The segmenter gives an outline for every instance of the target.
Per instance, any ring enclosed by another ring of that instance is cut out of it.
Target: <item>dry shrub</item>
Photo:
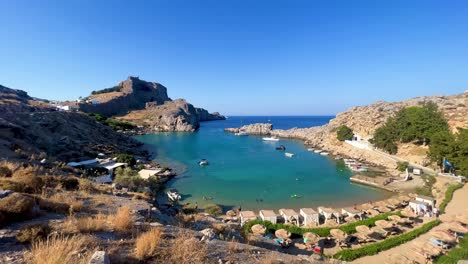
[[[157,254],[157,250],[158,248],[161,243],[163,231],[159,228],[152,228],[152,229],[140,235],[137,239],[135,245],[135,254],[138,259],[143,260],[154,256]]]
[[[26,254],[27,263],[36,264],[80,264],[88,263],[91,256],[97,248],[98,244],[95,238],[88,236],[79,235],[79,236],[68,237],[62,236],[52,237],[44,241],[39,241],[33,244],[30,254]]]
[[[213,222],[212,227],[214,230],[216,234],[224,233],[226,231],[227,227],[227,225],[223,223],[214,223]]]
[[[278,259],[278,258],[274,256],[274,255],[270,253],[271,254],[264,255],[266,256],[262,259],[261,263],[264,264],[283,264],[283,262],[279,260]]]
[[[109,226],[108,216],[101,214],[94,216],[77,218],[73,217],[69,217],[64,223],[62,227],[62,231],[72,233],[89,233],[103,231],[107,230]]]
[[[51,231],[50,225],[46,224],[33,224],[35,225],[30,225],[25,227],[21,229],[16,237],[17,241],[21,243],[25,243],[28,242],[32,243],[38,240],[39,239],[43,239],[47,238],[47,237]]]
[[[96,195],[92,197],[92,202],[95,207],[102,206],[112,206],[114,203],[113,199],[107,195]]]
[[[61,192],[59,193],[55,193],[48,197],[44,197],[39,199],[39,205],[41,209],[52,212],[61,213],[72,213],[80,211],[83,209],[84,203],[75,193],[69,192]]]
[[[233,239],[229,242],[228,249],[231,254],[238,253],[242,251],[240,247],[238,242],[234,239]]]
[[[130,209],[128,206],[119,207],[115,215],[112,220],[115,230],[121,232],[129,231],[133,226],[133,217]]]
[[[207,245],[199,240],[191,234],[187,232],[181,232],[171,241],[168,249],[164,251],[164,257],[165,261],[169,263],[192,264],[205,263],[207,259],[208,251]]]
[[[17,193],[14,193],[4,198],[0,199],[0,226],[2,226],[13,222],[18,221],[29,219],[35,216],[34,208],[35,204],[34,199],[28,196]]]
[[[79,181],[79,190],[84,192],[87,193],[96,193],[97,191],[94,184],[91,180],[81,178],[77,181]]]

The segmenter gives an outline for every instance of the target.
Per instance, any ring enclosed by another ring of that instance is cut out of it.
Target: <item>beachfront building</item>
[[[241,222],[241,226],[242,226],[247,222],[252,220],[256,220],[257,218],[257,217],[253,211],[241,211],[239,214]]]
[[[286,224],[300,225],[299,224],[299,214],[295,211],[292,209],[280,209],[279,212],[280,214],[283,218]]]
[[[339,223],[341,215],[340,213],[331,208],[322,207],[318,207],[318,211],[320,215],[322,215],[325,219],[325,221],[333,219],[337,219],[335,220]]]
[[[347,215],[349,217],[358,218],[362,220],[363,212],[356,209],[352,207],[345,207],[344,209],[343,207],[341,212],[343,215]]]
[[[414,199],[410,201],[408,206],[417,214],[419,215],[423,214],[428,211],[432,211],[432,207],[428,203]]]
[[[302,216],[303,220],[302,224],[306,226],[307,226],[313,223],[319,224],[319,213],[314,210],[311,208],[301,208],[300,211],[300,215]]]
[[[272,210],[260,210],[259,212],[260,218],[264,221],[269,221],[274,224],[278,223],[277,222],[277,214]]]
[[[436,202],[434,198],[427,196],[425,196],[419,195],[415,197],[415,200],[418,201],[423,202],[431,206],[431,207],[435,207],[435,202]]]
[[[143,169],[138,172],[138,173],[141,178],[146,180],[153,176],[155,176],[163,170],[161,169]]]

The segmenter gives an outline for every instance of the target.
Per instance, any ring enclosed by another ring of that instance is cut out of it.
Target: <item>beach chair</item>
[[[450,248],[449,247],[449,245],[441,240],[433,237],[432,236],[429,240],[430,243],[435,246],[439,248],[446,249]]]

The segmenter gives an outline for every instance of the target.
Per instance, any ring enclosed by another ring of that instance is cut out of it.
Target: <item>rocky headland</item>
[[[379,101],[370,105],[354,107],[344,112],[340,113],[326,125],[308,128],[294,128],[286,130],[279,129],[275,129],[269,124],[254,124],[248,125],[238,128],[229,128],[224,131],[235,133],[239,131],[243,131],[249,134],[255,134],[270,135],[285,138],[290,138],[303,140],[306,145],[325,150],[333,154],[346,156],[360,160],[364,160],[373,164],[383,166],[391,171],[395,169],[396,165],[396,161],[387,157],[368,151],[354,147],[338,140],[336,136],[336,129],[342,125],[345,125],[351,128],[353,132],[365,139],[371,138],[376,129],[383,125],[387,119],[403,108],[413,106],[421,105],[426,102],[434,102],[443,113],[451,129],[455,131],[459,128],[468,128],[468,93],[464,93],[451,96],[433,96],[419,97],[399,102],[389,102]],[[424,147],[411,145],[404,145],[396,156],[415,162],[423,162],[426,158],[426,151]]]
[[[83,102],[78,104],[80,110],[89,113],[97,113],[109,117],[114,117],[118,119],[126,121],[139,126],[146,132],[192,132],[198,129],[201,121],[223,120],[225,117],[216,112],[211,114],[206,109],[196,107],[182,99],[173,100],[168,97],[167,88],[158,83],[141,80],[137,77],[130,76],[128,79],[111,88],[95,91]]]

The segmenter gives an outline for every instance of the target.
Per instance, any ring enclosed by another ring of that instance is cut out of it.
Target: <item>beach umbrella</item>
[[[384,213],[390,212],[391,211],[388,207],[384,206],[380,206],[376,208],[379,212]]]
[[[375,223],[375,225],[381,228],[386,229],[390,229],[394,227],[392,223],[388,221],[384,220],[377,220]]]
[[[265,234],[267,229],[263,225],[257,224],[256,224],[252,226],[251,229],[253,233],[253,234],[258,235],[263,235]]]
[[[314,233],[310,232],[307,232],[303,234],[304,242],[310,244],[315,244],[320,240],[320,236]]]
[[[397,253],[396,253],[388,255],[388,258],[385,263],[392,264],[398,263],[401,264],[413,264],[413,261],[411,260],[407,257]]]
[[[463,226],[463,225],[458,222],[454,221],[453,221],[445,224],[447,228],[452,230],[456,232],[462,233],[466,233],[468,232],[468,228]]]
[[[373,208],[373,207],[374,206],[369,203],[364,203],[366,204],[358,205],[357,208],[359,208],[361,210],[369,210]]]
[[[418,195],[414,193],[411,193],[407,194],[410,198],[416,198]]]
[[[406,195],[401,195],[396,198],[396,199],[402,203],[406,203],[410,201],[412,198],[410,196]]]
[[[344,241],[346,238],[346,233],[343,231],[339,229],[331,229],[330,232],[331,236],[332,236],[336,239],[340,241]]]
[[[455,220],[461,223],[466,225],[467,223],[468,225],[468,217],[465,215],[461,215],[459,214],[455,216]]]
[[[380,213],[380,212],[374,209],[370,209],[366,211],[367,213],[373,216],[379,215]]]
[[[349,223],[352,223],[357,221],[357,219],[355,217],[349,216],[345,218],[345,221]]]
[[[288,231],[284,229],[280,229],[275,231],[275,235],[276,237],[284,239],[288,239],[291,235],[292,234]]]
[[[235,211],[233,210],[228,210],[226,213],[227,216],[230,217],[236,217],[237,215]]]
[[[375,233],[385,238],[386,237],[388,236],[388,231],[387,231],[382,228],[378,226],[375,226],[370,229],[373,232],[371,233]]]
[[[456,241],[456,237],[447,233],[443,231],[433,231],[429,234],[431,234],[431,236],[435,238],[443,241],[448,243],[452,243]]]
[[[403,210],[402,209],[401,214],[406,217],[413,218],[417,217],[417,215],[413,212],[409,210]]]
[[[387,203],[394,206],[400,206],[401,202],[397,199],[395,198],[391,198],[387,200]]]
[[[372,232],[368,226],[362,225],[360,225],[355,228],[357,232],[358,232],[365,235],[371,234]]]
[[[401,221],[402,219],[400,216],[396,215],[389,215],[387,219],[392,221],[397,222]]]
[[[373,204],[377,207],[383,206],[386,206],[386,202],[384,201],[378,201]]]

